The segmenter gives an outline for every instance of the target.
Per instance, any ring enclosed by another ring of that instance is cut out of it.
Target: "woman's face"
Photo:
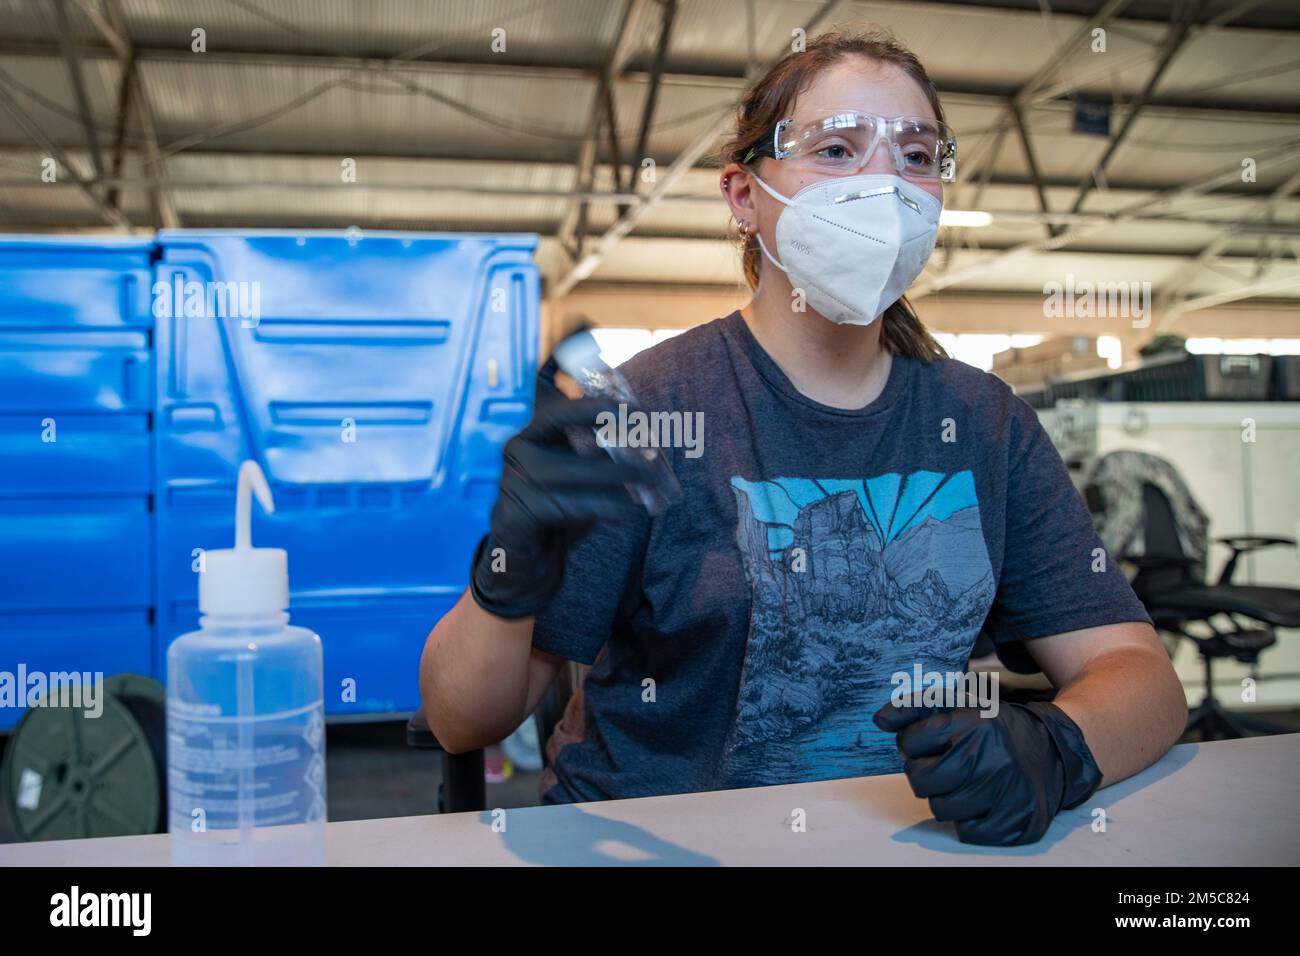
[[[913,116],[936,121],[937,117],[917,82],[896,66],[858,56],[842,60],[820,74],[796,100],[790,113],[796,125],[817,118],[818,112],[826,110],[850,110],[888,117]],[[738,222],[757,227],[769,249],[774,247],[775,223],[784,206],[751,181],[744,168],[732,162],[722,170],[722,189]],[[828,178],[770,157],[758,160],[755,171],[772,188],[788,198],[814,182]],[[860,173],[898,174],[889,150],[885,144],[879,144]],[[936,181],[908,180],[942,202],[942,182]]]

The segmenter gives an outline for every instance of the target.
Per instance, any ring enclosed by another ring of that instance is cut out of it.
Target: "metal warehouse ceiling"
[[[549,292],[656,285],[735,289],[740,274],[713,158],[747,75],[788,50],[793,29],[883,24],[917,52],[937,82],[960,144],[959,181],[946,192],[948,208],[991,212],[988,228],[949,228],[917,291],[1041,292],[1044,282],[1059,278],[1151,282],[1166,305],[1185,311],[1249,299],[1300,299],[1300,7],[1296,0],[1009,0],[863,3],[775,0],[0,0],[0,228],[6,231],[145,230],[158,226],[536,231],[544,237],[539,255]],[[1112,102],[1108,133],[1074,132],[1077,98]],[[42,183],[41,160],[51,155],[75,173]],[[342,182],[344,158],[357,162],[357,182]],[[1105,29],[1106,52],[1090,50],[1094,29]],[[656,163],[655,183],[639,176],[645,156]],[[191,50],[193,30],[205,31],[206,52]],[[493,51],[494,30],[504,31],[505,50]]]

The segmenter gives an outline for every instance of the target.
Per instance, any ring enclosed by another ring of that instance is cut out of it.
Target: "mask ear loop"
[[[792,201],[774,190],[755,173],[750,172],[751,177],[772,197],[786,206],[793,206]],[[756,222],[754,235],[762,252],[775,267],[788,274],[788,270],[772,256],[766,248]]]
[[[756,231],[754,235],[762,252],[766,257],[775,267],[788,274],[788,270],[771,255],[766,248],[765,244],[760,233]]]

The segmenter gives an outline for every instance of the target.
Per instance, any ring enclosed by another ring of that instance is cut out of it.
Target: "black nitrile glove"
[[[514,619],[531,615],[544,608],[561,586],[567,552],[597,521],[622,519],[642,511],[629,494],[624,483],[648,480],[650,467],[618,463],[606,455],[583,457],[569,443],[564,430],[571,426],[595,427],[597,415],[604,410],[617,414],[618,401],[604,398],[568,399],[555,385],[556,364],[553,356],[538,372],[533,420],[506,444],[498,497],[491,513],[490,531],[479,543],[471,567],[470,592],[479,606],[497,616]]]
[[[915,796],[927,798],[936,821],[954,821],[958,838],[965,843],[999,846],[1012,846],[1036,842],[1044,835],[1057,812],[1080,805],[1099,787],[1102,775],[1078,725],[1052,703],[1002,704],[996,717],[980,717],[981,710],[971,707],[895,706],[891,700],[875,714],[874,721],[880,729],[897,734],[897,745],[905,760],[904,769]]]

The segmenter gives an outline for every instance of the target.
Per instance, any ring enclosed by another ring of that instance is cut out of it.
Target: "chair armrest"
[[[408,721],[406,728],[407,745],[413,748],[435,751],[439,754],[442,778],[438,786],[437,804],[440,813],[480,811],[486,807],[485,752],[480,748],[454,754],[447,752],[429,727],[422,710],[417,710]]]
[[[1241,552],[1253,551],[1264,547],[1285,545],[1294,547],[1297,543],[1296,539],[1280,536],[1252,535],[1235,535],[1216,538],[1216,542],[1227,545],[1234,550]]]
[[[413,749],[444,750],[429,726],[422,710],[416,710],[409,720],[406,726],[406,737],[407,745]]]
[[[1233,552],[1223,569],[1217,583],[1221,585],[1230,584],[1240,555],[1267,547],[1280,546],[1296,546],[1296,539],[1279,536],[1251,535],[1235,535],[1216,538],[1215,542],[1228,546]]]
[[[1184,556],[1144,555],[1121,554],[1118,558],[1119,561],[1130,563],[1143,570],[1171,567],[1191,567],[1196,564],[1193,560]]]

